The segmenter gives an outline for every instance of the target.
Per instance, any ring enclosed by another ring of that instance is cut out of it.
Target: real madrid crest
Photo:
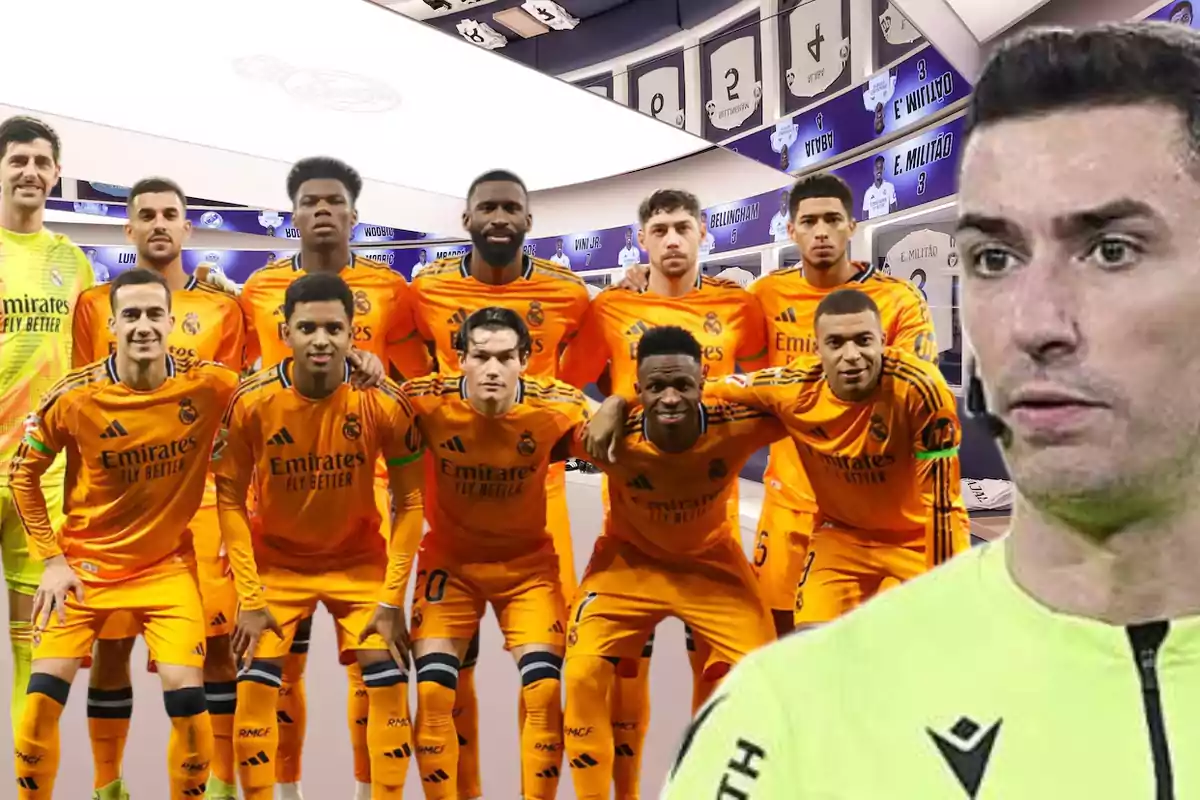
[[[528,457],[533,455],[537,449],[537,445],[534,439],[531,431],[524,431],[521,435],[517,444],[517,450],[520,455]]]
[[[359,315],[363,315],[368,314],[371,310],[372,306],[367,294],[364,290],[358,290],[353,293],[355,313]]]
[[[542,305],[539,301],[531,301],[526,316],[526,320],[529,325],[534,327],[542,325],[546,319]]]
[[[723,329],[723,325],[720,321],[716,312],[708,312],[705,316],[705,320],[703,326],[705,331],[712,335],[720,335]]]
[[[188,425],[195,423],[199,415],[193,404],[193,401],[189,398],[182,398],[179,403],[179,409],[178,416],[181,422]]]
[[[188,312],[185,316],[182,324],[182,328],[188,335],[196,335],[201,331],[201,326],[198,314],[194,312]]]
[[[343,436],[348,440],[357,440],[362,435],[362,427],[361,422],[356,414],[347,414],[342,427]]]

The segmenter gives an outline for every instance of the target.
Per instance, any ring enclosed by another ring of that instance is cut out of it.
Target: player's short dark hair
[[[494,169],[486,172],[480,175],[473,180],[469,186],[466,198],[469,204],[470,199],[478,186],[483,183],[490,182],[495,182],[512,183],[519,186],[528,200],[528,190],[523,180],[517,175],[510,171],[502,169]]]
[[[851,288],[843,288],[826,295],[817,306],[814,317],[814,326],[822,316],[829,315],[838,316],[856,314],[869,311],[877,317],[881,316],[880,311],[875,301],[867,294],[857,289]]]
[[[356,204],[363,188],[363,181],[359,172],[343,161],[332,157],[319,156],[302,159],[294,164],[288,174],[286,184],[288,196],[294,203],[301,186],[309,180],[327,179],[339,181],[349,194],[352,205]]]
[[[24,144],[30,143],[38,139],[44,139],[50,143],[55,164],[59,163],[61,154],[61,141],[56,131],[45,122],[30,116],[13,116],[0,123],[0,157],[4,157],[9,143]]]
[[[653,215],[660,213],[667,213],[679,210],[683,210],[695,218],[699,219],[702,210],[698,198],[693,194],[684,190],[674,189],[661,189],[654,192],[641,203],[638,210],[639,221],[644,226]]]
[[[305,274],[291,283],[285,291],[284,306],[285,321],[290,321],[297,305],[303,303],[339,301],[345,309],[348,319],[354,319],[354,298],[350,287],[339,275],[331,273],[314,273]]]
[[[149,269],[133,268],[123,272],[113,279],[109,285],[110,309],[115,313],[117,309],[117,298],[119,290],[127,286],[144,285],[158,285],[162,287],[166,295],[167,301],[167,308],[171,309],[171,290],[165,278],[159,273]]]
[[[828,173],[815,173],[799,179],[793,186],[789,195],[789,216],[793,221],[803,200],[832,198],[841,202],[849,218],[853,218],[853,194],[848,184],[838,176]]]
[[[1174,5],[1169,13],[1169,16],[1173,16],[1177,13],[1185,9],[1189,12],[1192,12],[1193,6],[1190,0],[1182,0]]]
[[[1200,35],[1188,28],[1164,21],[1096,25],[1081,29],[1036,28],[1004,41],[988,59],[968,103],[967,135],[989,124],[1056,111],[1108,105],[1126,106],[1158,103],[1169,105],[1183,113],[1189,147],[1200,153]]]
[[[170,192],[176,194],[183,209],[187,209],[187,199],[185,193],[177,183],[170,179],[162,177],[149,177],[140,180],[134,184],[130,191],[127,199],[128,205],[132,208],[135,198],[143,194]]]
[[[471,334],[476,330],[510,330],[516,334],[518,340],[517,345],[518,354],[522,358],[528,358],[532,349],[532,338],[527,325],[520,315],[511,309],[495,306],[480,308],[468,316],[457,336],[456,349],[461,354],[465,354],[471,339]]]
[[[637,361],[639,367],[646,358],[657,356],[681,355],[695,359],[699,364],[702,360],[702,349],[695,337],[686,329],[676,326],[656,326],[648,329],[642,336],[638,344]]]

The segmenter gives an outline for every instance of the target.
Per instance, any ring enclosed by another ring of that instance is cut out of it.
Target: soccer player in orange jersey
[[[30,557],[26,536],[9,491],[7,466],[23,437],[23,421],[45,393],[70,370],[70,318],[80,293],[95,283],[93,269],[84,253],[64,236],[44,228],[45,201],[59,179],[61,144],[56,132],[40,120],[18,116],[0,122],[0,370],[0,553],[8,595],[8,623],[13,665],[10,716],[13,727],[21,720],[32,650],[30,618],[32,603],[41,575],[41,562]],[[60,458],[41,480],[53,528],[63,523],[64,458]]]
[[[316,157],[296,162],[287,179],[287,193],[293,204],[293,223],[300,235],[300,254],[267,265],[250,276],[239,295],[247,321],[247,361],[252,364],[260,358],[263,369],[279,363],[292,352],[285,340],[284,297],[290,283],[306,273],[332,273],[341,276],[351,288],[355,304],[353,343],[355,350],[371,354],[393,369],[393,376],[414,377],[429,372],[429,356],[422,341],[415,335],[411,290],[404,278],[386,265],[351,253],[349,242],[357,217],[355,206],[362,189],[362,178],[351,166],[332,158]],[[280,696],[280,735],[278,770],[281,800],[300,800],[301,755],[306,729],[306,703],[303,680],[311,621],[306,621],[295,638],[295,648],[286,669]],[[358,800],[369,800],[370,760],[366,739],[367,693],[356,663],[349,666],[348,721],[353,748]],[[387,469],[381,463],[376,469],[376,496],[381,515],[386,518],[389,510]]]
[[[531,332],[532,346],[525,375],[541,379],[557,378],[561,350],[578,330],[588,306],[589,297],[585,283],[571,271],[552,262],[524,255],[522,244],[533,223],[526,190],[521,178],[507,171],[492,171],[478,177],[469,188],[462,224],[471,237],[473,248],[469,255],[436,261],[414,280],[416,323],[421,337],[432,344],[440,371],[457,372],[459,363],[456,335],[468,315],[487,306],[507,307],[522,317]],[[478,754],[478,706],[474,686],[474,667],[479,645],[476,637],[460,668],[455,719],[462,742],[459,764],[459,792],[464,799],[482,796]],[[565,466],[558,463],[551,465],[548,487],[548,523],[559,559],[563,592],[570,599],[577,583],[566,499]]]
[[[519,666],[522,685],[522,796],[530,800],[552,800],[556,797],[562,753],[561,675],[566,607],[554,541],[548,530],[547,477],[551,455],[563,439],[573,440],[587,418],[590,401],[577,389],[549,378],[521,377],[534,347],[531,332],[516,311],[490,306],[468,315],[459,334],[458,375],[437,376],[408,383],[405,388],[417,410],[419,427],[433,457],[431,527],[421,547],[411,620],[418,688],[417,753],[426,798],[457,800],[462,793],[458,783],[459,742],[453,714],[461,663],[489,602],[495,611],[508,649]]]
[[[185,371],[199,361],[217,362],[240,372],[243,364],[244,320],[236,299],[184,273],[181,251],[191,232],[184,193],[176,183],[159,177],[139,181],[130,189],[126,235],[137,249],[138,266],[163,276],[171,290],[175,323],[166,344],[178,370]],[[210,478],[199,508],[188,526],[194,544],[208,636],[205,661],[205,690],[216,742],[207,796],[221,800],[236,800],[232,737],[236,671],[228,639],[236,616],[236,595],[222,550],[216,511],[215,488]],[[134,702],[128,663],[138,625],[129,614],[113,616],[100,633],[89,678],[88,721],[94,761],[94,783],[99,800],[125,796],[121,767]],[[111,323],[111,284],[101,284],[82,293],[73,318],[73,363],[76,369],[102,359],[115,351],[117,339]]]
[[[367,737],[374,800],[401,798],[411,750],[403,628],[391,629],[390,642],[378,635],[364,636],[378,603],[403,604],[403,586],[384,592],[389,549],[380,527],[391,520],[377,509],[373,477],[378,458],[386,459],[391,493],[405,503],[419,489],[421,441],[414,425],[412,409],[396,385],[387,380],[376,389],[354,390],[347,358],[355,327],[354,291],[336,274],[312,273],[293,282],[285,292],[285,337],[294,355],[244,381],[230,406],[214,454],[220,519],[242,604],[233,646],[246,665],[238,677],[235,746],[245,800],[269,800],[274,794],[279,726],[277,710],[284,665],[299,625],[322,603],[336,618],[342,662],[358,661],[368,696]],[[419,510],[416,525],[389,531],[415,547],[420,535]],[[252,487],[258,500],[253,517],[247,509],[247,496]]]
[[[815,310],[818,357],[800,360],[793,365],[730,378],[706,388],[708,394],[770,411],[787,424],[820,510],[796,596],[796,624],[807,626],[832,621],[875,595],[939,565],[970,546],[969,520],[961,495],[958,449],[962,438],[955,397],[937,367],[904,348],[886,347],[878,305],[863,291],[843,288],[826,296]]]
[[[149,270],[130,270],[111,284],[110,297],[116,345],[114,355],[69,374],[50,392],[28,424],[28,433],[12,464],[11,487],[33,549],[46,566],[34,603],[35,651],[26,707],[16,738],[17,797],[21,800],[50,800],[60,760],[59,722],[73,678],[108,616],[131,612],[158,667],[172,729],[167,750],[171,799],[198,798],[205,790],[214,737],[206,706],[203,671],[206,633],[188,526],[202,498],[213,439],[237,382],[237,373],[219,365],[197,361],[187,372],[178,369],[166,346],[174,324],[169,287],[161,276]],[[57,533],[52,529],[40,480],[60,451],[68,458],[67,521]]]
[[[651,327],[639,340],[636,389],[642,408],[625,421],[623,400],[616,399],[622,415],[613,431],[618,441],[616,462],[594,461],[609,475],[610,509],[570,615],[566,667],[566,750],[579,800],[606,800],[610,797],[615,751],[610,704],[618,660],[637,659],[649,634],[662,619],[673,615],[689,625],[696,640],[706,645],[705,676],[715,682],[750,651],[774,639],[774,628],[750,565],[731,529],[728,505],[741,469],[752,453],[785,435],[784,426],[768,414],[731,403],[702,398],[703,345],[682,327]]]
[[[631,395],[637,382],[637,347],[643,333],[652,325],[671,324],[689,331],[702,345],[702,371],[707,378],[732,374],[736,368],[753,369],[766,365],[765,323],[758,303],[750,293],[733,282],[702,276],[699,260],[700,244],[706,233],[698,199],[688,192],[668,189],[654,192],[640,205],[638,241],[650,259],[647,291],[639,292],[617,285],[603,292],[593,301],[579,333],[563,355],[561,379],[580,387],[596,381],[607,366],[612,393]],[[614,773],[618,798],[638,796],[641,756],[649,722],[649,661],[642,660],[635,677],[620,681],[612,708],[617,751],[620,755]],[[693,670],[693,705],[697,711],[714,686],[702,678],[708,654],[698,648],[689,630],[687,647]],[[732,534],[740,541],[740,516],[735,489],[729,507]],[[648,659],[653,650],[653,636],[643,652]]]

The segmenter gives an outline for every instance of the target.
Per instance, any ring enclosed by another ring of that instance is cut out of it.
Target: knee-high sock
[[[532,652],[523,656],[518,663],[523,686],[521,694],[526,712],[521,734],[522,766],[522,787],[525,800],[556,800],[559,781],[563,746],[563,726],[561,689],[562,657],[548,652]]]
[[[480,770],[478,700],[475,684],[475,669],[479,653],[480,640],[478,630],[469,644],[459,672],[453,715],[458,738],[459,752],[457,771],[459,800],[469,800],[482,796],[481,774]],[[522,714],[521,725],[525,721]]]
[[[32,627],[30,623],[22,621],[10,621],[9,626],[11,650],[13,659],[13,684],[10,715],[14,738],[22,719],[30,675],[30,668],[32,656]]]
[[[30,676],[22,717],[15,733],[15,769],[18,800],[51,800],[60,759],[59,721],[69,693],[70,684],[61,679],[41,673],[35,673]]]
[[[299,783],[302,770],[302,752],[306,734],[307,715],[306,692],[304,676],[311,632],[312,617],[299,622],[293,641],[291,651],[284,664],[283,681],[280,687],[277,712],[278,724],[278,757],[276,765],[276,778],[279,783]]]
[[[565,670],[566,699],[564,728],[566,759],[570,767],[577,800],[608,800],[611,796],[614,770],[614,747],[609,696],[616,681],[616,667],[610,660],[596,656],[573,656],[566,661]]]
[[[415,736],[417,757],[424,793],[427,800],[458,800],[457,765],[459,758],[458,736],[453,719],[454,702],[460,665],[458,658],[450,654],[432,653],[416,659],[416,666],[418,694],[418,709]]]
[[[649,726],[650,708],[649,666],[654,640],[652,635],[643,652],[636,676],[618,678],[613,690],[612,707],[612,726],[616,758],[613,773],[616,800],[638,800],[640,796],[640,778],[643,747]]]
[[[237,694],[237,684],[233,681],[227,682],[205,682],[205,696],[213,730],[214,747],[211,772],[214,777],[228,784],[236,784],[236,768],[233,739]]]
[[[89,688],[87,702],[88,726],[94,765],[94,786],[98,789],[107,786],[121,777],[124,750],[130,727],[133,704],[132,686],[110,690]]]
[[[409,717],[408,698],[408,673],[392,659],[363,667],[361,673],[369,701],[368,722],[366,728],[366,737],[371,759],[370,766],[372,800],[398,800],[402,799],[409,763],[412,756],[412,729]]]
[[[349,728],[353,757],[355,780],[361,783],[371,783],[371,755],[368,742],[369,706],[368,692],[363,680],[363,669],[358,663],[347,666],[348,687],[347,706],[347,720]]]
[[[172,728],[169,740],[167,757],[171,800],[185,800],[203,796],[210,773],[213,750],[213,732],[203,687],[195,686],[164,692],[164,703]]]
[[[707,701],[719,681],[715,675],[705,675],[705,666],[711,650],[702,642],[697,644],[694,637],[694,633],[690,627],[685,626],[687,654],[692,673],[693,682],[692,705],[692,715],[695,716]]]
[[[279,740],[279,724],[277,720],[277,708],[279,689],[282,679],[282,670],[274,664],[254,660],[239,676],[237,686],[237,704],[235,718],[236,735],[234,741],[235,755],[238,761],[238,777],[245,800],[271,800],[276,779],[275,763]]]

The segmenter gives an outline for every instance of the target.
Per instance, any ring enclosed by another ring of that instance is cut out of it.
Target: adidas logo
[[[459,453],[465,453],[466,449],[460,437],[455,436],[439,444],[440,448]]]
[[[17,779],[17,783],[20,788],[30,791],[37,791],[39,788],[39,784],[31,777],[21,777]]]
[[[468,744],[468,740],[459,733],[458,737],[458,743],[460,747],[466,746]]]
[[[267,755],[262,750],[258,754],[248,759],[241,762],[239,766],[259,766],[269,764],[270,760]]]
[[[188,797],[202,797],[206,794],[207,785],[202,782],[199,786],[184,790],[183,794]]]
[[[389,751],[383,753],[384,757],[397,759],[410,757],[412,753],[411,748],[408,744],[404,744],[399,748]]]
[[[557,766],[553,766],[545,770],[537,773],[535,777],[546,779],[558,778],[560,776],[560,772]]]
[[[201,644],[196,645],[192,652],[195,655],[203,657],[205,654],[205,646],[203,642],[199,643]]]
[[[129,434],[119,421],[113,420],[108,425],[101,434],[99,438],[104,439],[109,439],[127,436]]]
[[[214,627],[222,625],[226,623],[227,619],[223,612],[219,612],[210,620],[210,626]]]
[[[625,332],[627,336],[640,336],[645,333],[646,333],[649,328],[644,321],[639,320]]]
[[[585,769],[597,765],[598,763],[595,759],[588,754],[585,753],[577,758],[570,760],[570,767],[577,769]]]
[[[361,727],[366,727],[368,724],[368,717],[359,717],[354,720],[354,725]]]
[[[285,427],[276,432],[273,436],[268,439],[268,444],[273,445],[281,445],[294,444],[294,440],[291,435]]]
[[[293,719],[286,712],[282,711],[277,711],[277,721],[281,724],[294,724]]]
[[[639,474],[633,479],[627,482],[628,487],[641,490],[650,491],[654,488],[648,478],[644,475]]]
[[[553,625],[549,629],[549,633],[564,633],[564,627],[560,621],[555,621]]]
[[[774,318],[774,321],[795,323],[797,320],[796,314],[794,308],[789,307]]]
[[[614,750],[616,756],[621,757],[633,757],[635,754],[633,749],[628,743],[623,743],[616,746]]]
[[[438,784],[450,779],[450,776],[444,771],[439,769],[427,776],[423,777],[423,782]]]
[[[446,320],[446,324],[457,326],[464,324],[468,316],[469,316],[465,309],[459,308],[453,315]]]

